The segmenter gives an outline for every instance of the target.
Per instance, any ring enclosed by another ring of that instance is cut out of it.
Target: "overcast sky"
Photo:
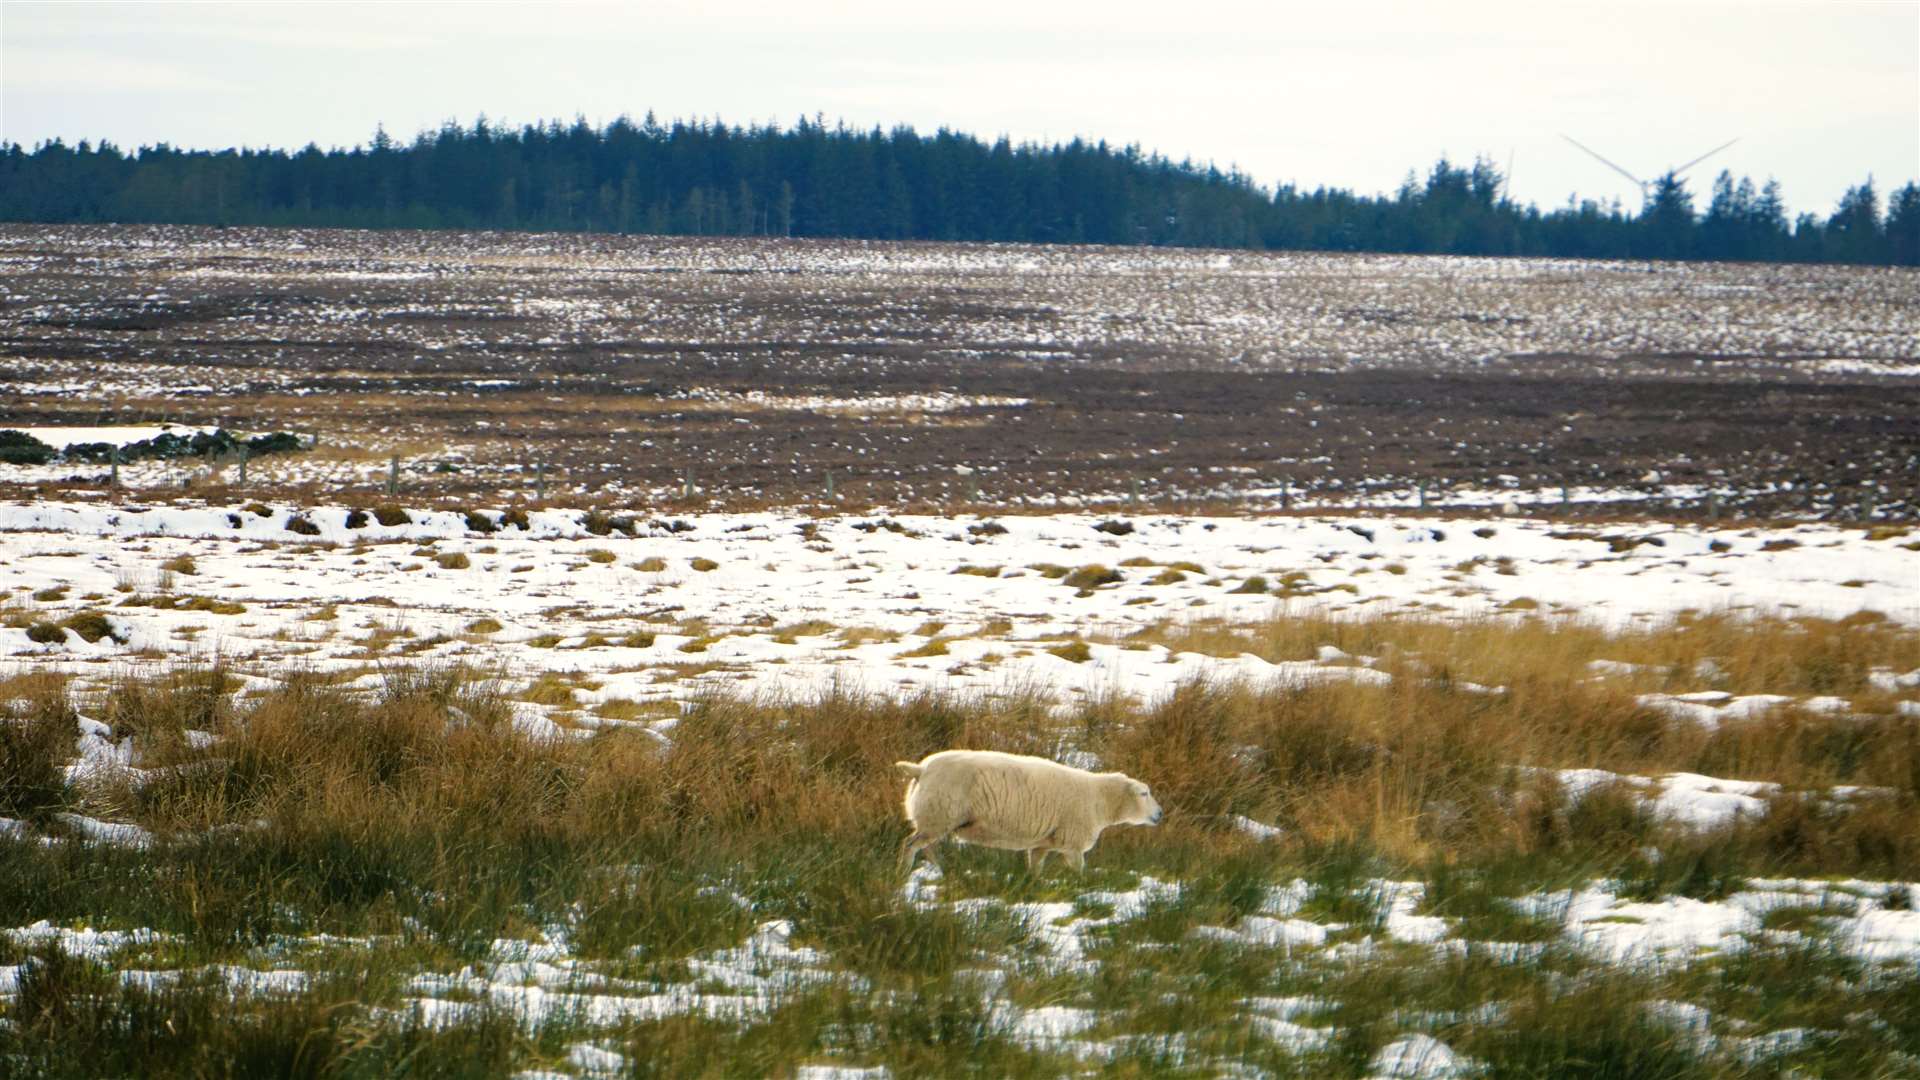
[[[1463,162],[1483,153],[1512,171],[1515,196],[1551,208],[1578,194],[1637,205],[1635,186],[1561,140],[1568,133],[1638,176],[1650,177],[1734,137],[1740,142],[1688,174],[1699,205],[1715,171],[1780,180],[1791,208],[1828,213],[1846,188],[1872,174],[1882,194],[1920,174],[1920,0],[1501,2],[1126,3],[1122,0],[788,3],[52,3],[0,0],[0,138],[30,146],[53,137],[201,148],[363,144],[379,123],[399,139],[450,119],[524,122],[583,115],[596,126],[623,114],[789,123],[817,113],[861,127],[905,125],[1027,140],[1089,137],[1243,169],[1259,182],[1388,191],[1444,154]]]

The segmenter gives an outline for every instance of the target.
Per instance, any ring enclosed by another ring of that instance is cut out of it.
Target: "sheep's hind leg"
[[[1040,847],[1029,849],[1026,853],[1027,866],[1030,872],[1037,872],[1044,862],[1047,855],[1051,853],[1051,849]]]

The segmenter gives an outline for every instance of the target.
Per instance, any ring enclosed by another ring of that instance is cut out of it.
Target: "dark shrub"
[[[289,432],[278,432],[254,437],[248,440],[246,444],[251,454],[258,455],[298,451],[300,448],[299,437]]]
[[[10,429],[0,431],[0,463],[32,465],[46,464],[53,456],[54,452],[51,446],[22,431]]]

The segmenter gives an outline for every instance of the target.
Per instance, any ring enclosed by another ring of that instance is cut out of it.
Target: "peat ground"
[[[832,472],[839,497],[878,504],[1056,505],[1139,497],[1152,503],[1278,505],[1279,492],[1320,504],[1432,495],[1583,488],[1616,513],[1656,500],[1662,513],[1733,513],[1843,517],[1910,518],[1920,477],[1920,274],[1871,269],[723,239],[0,225],[0,428],[159,419],[318,435],[315,465],[252,471],[254,488],[336,498],[377,487],[397,453],[413,499],[548,495],[616,505],[689,494],[702,505],[740,509],[820,497]],[[101,486],[95,466],[11,478],[57,488]]]

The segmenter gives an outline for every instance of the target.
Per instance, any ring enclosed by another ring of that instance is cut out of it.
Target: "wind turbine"
[[[1641,189],[1643,197],[1643,205],[1651,201],[1657,181],[1642,180],[1608,159],[1569,136],[1563,134],[1563,139],[1628,179]],[[1681,165],[1668,169],[1663,176],[1676,178],[1686,171],[1738,142],[1737,138],[1718,146]]]

